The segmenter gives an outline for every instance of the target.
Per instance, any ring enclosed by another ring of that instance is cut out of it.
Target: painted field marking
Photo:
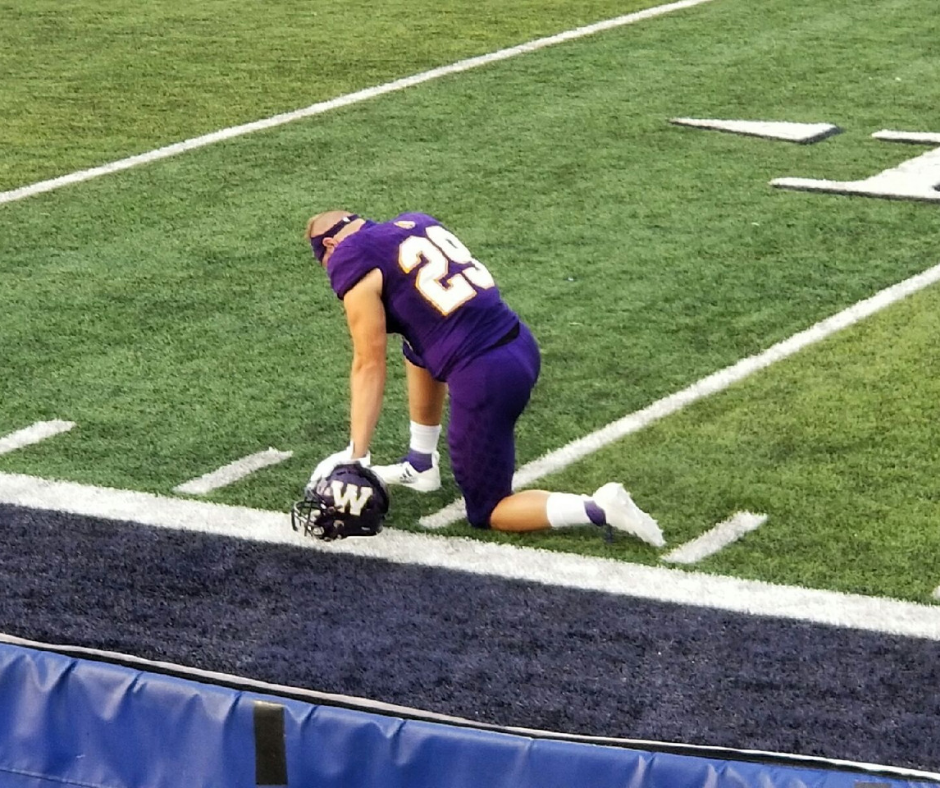
[[[887,141],[894,141],[915,144],[923,144],[940,145],[940,133],[930,132],[911,132],[888,130],[882,130],[871,134],[872,138]]]
[[[261,469],[283,462],[293,456],[293,451],[283,452],[273,448],[268,449],[245,457],[228,464],[216,470],[181,484],[174,488],[174,492],[196,495],[203,495],[214,490],[227,486]]]
[[[14,474],[0,474],[0,503],[163,528],[198,532],[262,542],[286,544],[333,554],[347,554],[411,565],[418,565],[693,606],[790,619],[940,641],[940,606],[773,584],[697,573],[680,569],[632,564],[617,560],[573,555],[514,545],[487,543],[467,538],[448,538],[387,528],[377,537],[324,542],[306,538],[292,530],[288,514],[136,492],[108,489]]]
[[[681,0],[578,28],[480,56],[470,58],[312,105],[305,108],[213,132],[110,163],[0,193],[0,204],[12,202],[69,185],[90,180],[177,155],[222,141],[268,129],[351,105],[447,76],[467,71],[553,46],[706,3],[712,0]]]
[[[940,148],[936,148],[862,180],[850,181],[793,177],[777,178],[770,181],[772,186],[793,190],[893,199],[906,199],[940,203]],[[874,139],[914,144],[929,144],[935,147],[940,141],[940,133],[904,132],[882,130],[871,135]]]
[[[669,123],[697,128],[715,130],[747,136],[754,136],[767,139],[774,139],[805,144],[810,144],[821,141],[840,132],[840,128],[830,123],[806,123],[783,121],[756,121],[684,118],[672,118]]]
[[[940,586],[938,586],[934,591],[932,595],[934,599],[940,600]]]
[[[514,474],[513,489],[525,488],[547,475],[560,470],[596,452],[607,445],[636,432],[698,401],[728,388],[732,385],[822,340],[935,283],[940,280],[940,263],[923,272],[888,288],[776,344],[757,355],[743,359],[698,381],[685,389],[657,401],[643,409],[630,414],[525,465]],[[465,517],[465,505],[462,498],[420,519],[419,524],[429,529],[441,528],[456,522]]]
[[[718,524],[705,533],[664,555],[661,560],[668,563],[691,564],[696,563],[718,552],[751,531],[755,530],[767,521],[768,516],[764,514],[755,514],[748,512],[737,512],[732,517]]]
[[[77,425],[72,421],[53,420],[51,421],[37,422],[28,427],[9,434],[0,439],[0,454],[4,454],[42,441],[73,429]]]

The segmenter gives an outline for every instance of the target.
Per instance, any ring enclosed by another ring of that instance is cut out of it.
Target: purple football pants
[[[449,376],[450,417],[448,431],[448,443],[454,476],[466,502],[468,520],[473,527],[488,528],[490,515],[498,503],[512,493],[512,480],[515,468],[515,424],[525,408],[540,371],[540,353],[537,343],[527,327],[521,323],[519,335],[507,344],[494,348],[470,361]]]

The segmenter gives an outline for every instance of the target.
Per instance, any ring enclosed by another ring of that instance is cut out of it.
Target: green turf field
[[[349,346],[342,312],[301,236],[309,214],[343,206],[382,220],[404,210],[427,210],[448,224],[495,275],[506,298],[532,326],[543,350],[543,375],[518,434],[521,466],[939,263],[934,240],[940,205],[784,191],[767,185],[776,176],[863,179],[929,150],[871,139],[880,128],[940,133],[940,74],[928,0],[712,2],[459,74],[333,112],[0,207],[0,436],[41,420],[69,419],[79,426],[68,434],[0,457],[0,470],[166,494],[176,485],[269,446],[294,451],[294,458],[208,496],[210,500],[280,510],[290,505],[316,461],[346,444]],[[622,480],[661,524],[673,548],[741,509],[768,514],[767,524],[696,568],[769,581],[928,601],[940,582],[938,459],[938,293],[935,287],[538,482],[542,487],[588,492],[611,478]],[[10,189],[536,38],[652,5],[638,2],[467,3],[385,6],[311,4],[303,17],[279,3],[133,4],[74,3],[64,20],[56,3],[0,3],[9,22],[0,33],[0,66],[15,77],[0,83],[3,130],[0,189]],[[812,146],[672,126],[675,116],[836,123],[844,132]],[[661,553],[631,540],[606,545],[591,531],[527,536],[528,544],[658,564]],[[408,433],[399,368],[393,374],[372,456],[383,463],[397,458]],[[396,492],[390,526],[408,529],[455,498],[455,486],[429,496]],[[444,532],[467,535],[463,522]]]
[[[225,0],[137,2],[129,0],[70,0],[67,6],[55,0],[0,0],[0,117],[0,150],[0,191],[283,112],[442,65],[654,5],[650,0],[523,0],[509,4],[493,0],[447,2],[348,0],[344,3]]]

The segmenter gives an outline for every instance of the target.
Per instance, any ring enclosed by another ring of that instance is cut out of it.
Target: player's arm
[[[387,342],[385,309],[381,299],[382,273],[375,268],[346,293],[343,301],[353,346],[353,357],[350,378],[351,403],[350,426],[353,459],[364,457],[368,453],[372,437],[380,415],[386,379],[386,350]]]

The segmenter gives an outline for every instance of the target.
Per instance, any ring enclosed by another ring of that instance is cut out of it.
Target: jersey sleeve
[[[352,243],[357,237],[353,236],[337,247],[329,259],[327,272],[331,286],[340,301],[367,273],[376,268],[382,268],[380,263],[376,258],[368,244]]]

